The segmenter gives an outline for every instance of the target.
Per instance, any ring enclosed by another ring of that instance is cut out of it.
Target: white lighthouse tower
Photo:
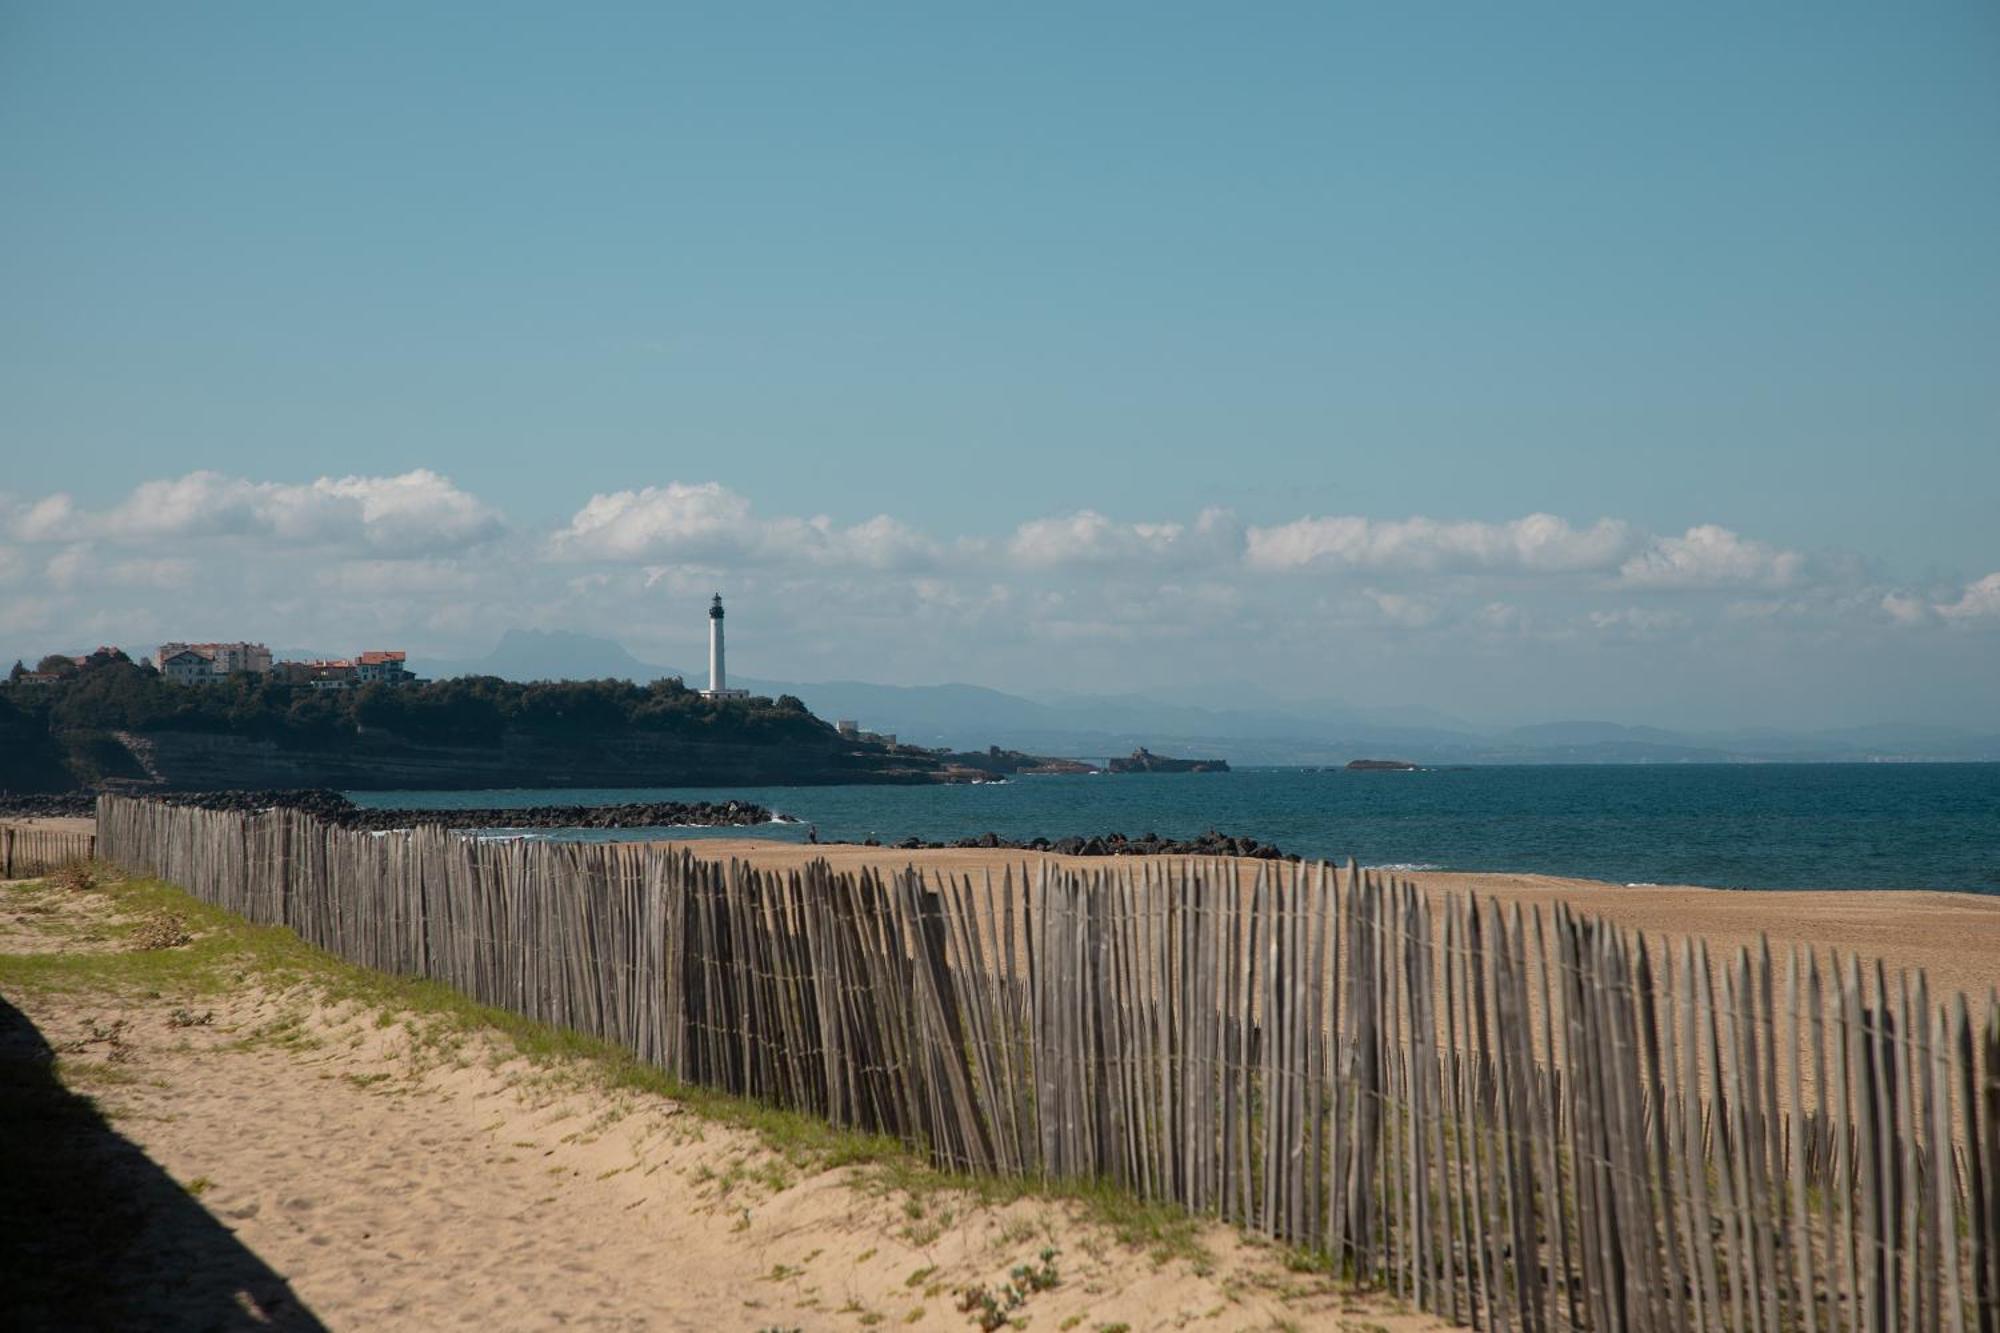
[[[709,688],[701,692],[704,697],[713,699],[747,698],[748,690],[726,688],[724,633],[724,608],[719,592],[713,597],[709,612]]]

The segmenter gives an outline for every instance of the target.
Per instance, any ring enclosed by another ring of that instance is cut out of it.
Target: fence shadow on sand
[[[133,1142],[117,1132],[89,1099],[68,1091],[55,1076],[55,1053],[39,1029],[16,1007],[0,997],[0,1304],[9,1329],[271,1329],[310,1333],[324,1327],[278,1275]]]

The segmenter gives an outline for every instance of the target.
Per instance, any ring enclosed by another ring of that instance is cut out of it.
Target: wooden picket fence
[[[615,1041],[676,1077],[902,1139],[951,1169],[1102,1181],[1269,1235],[1455,1322],[1501,1331],[2000,1333],[2000,997],[1930,996],[1922,974],[1889,976],[1879,962],[1747,950],[1713,963],[1702,942],[1654,943],[1564,907],[1546,915],[1461,896],[1431,902],[1410,885],[1348,867],[1188,862],[1071,870],[1045,862],[990,878],[761,869],[633,845],[480,840],[429,827],[387,836],[341,831],[294,813],[217,814],[106,796],[98,804],[102,856],[371,967],[441,980],[476,1000]]]
[[[40,876],[71,862],[90,859],[95,853],[95,836],[89,833],[70,833],[0,824],[0,879],[30,878]]]

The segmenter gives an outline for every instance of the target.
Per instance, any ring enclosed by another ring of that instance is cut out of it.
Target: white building
[[[173,645],[163,645],[157,658],[158,668],[163,676],[174,683],[187,685],[207,683],[218,678],[213,661],[209,656],[192,648],[180,647],[176,652]]]
[[[192,684],[218,680],[236,672],[267,674],[272,670],[272,654],[264,644],[238,641],[227,643],[197,643],[171,642],[160,645],[154,659],[163,675],[179,683]]]
[[[724,611],[721,597],[718,592],[713,598],[709,613],[709,688],[699,692],[708,699],[746,698],[748,690],[726,688],[724,637]]]
[[[413,679],[406,667],[406,655],[405,651],[369,650],[361,653],[354,661],[354,678],[359,683],[379,682],[389,684],[410,683]]]

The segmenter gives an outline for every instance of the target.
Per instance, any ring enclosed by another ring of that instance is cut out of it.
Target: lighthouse
[[[713,596],[709,612],[709,688],[701,692],[704,697],[712,699],[746,698],[749,691],[728,689],[726,685],[724,631],[725,613],[720,593]]]

